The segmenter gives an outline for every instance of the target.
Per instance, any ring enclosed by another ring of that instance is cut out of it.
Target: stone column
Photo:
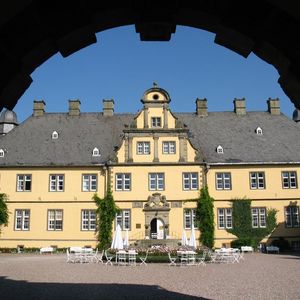
[[[154,142],[154,155],[153,162],[159,162],[158,153],[158,138],[159,140],[158,136],[153,135],[155,136],[153,136]]]
[[[148,112],[149,110],[147,106],[144,106],[144,128],[149,128],[149,123]]]
[[[128,162],[133,162],[133,139],[130,135],[128,138]]]
[[[167,127],[168,129],[168,110],[166,105],[164,105],[163,110],[164,122],[164,126],[162,127],[166,129]]]
[[[186,160],[187,155],[186,151],[187,153],[186,141],[185,137],[181,136],[179,136],[179,161],[181,162],[185,162]]]

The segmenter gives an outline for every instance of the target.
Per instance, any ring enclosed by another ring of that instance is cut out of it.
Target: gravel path
[[[300,273],[300,255],[256,254],[245,254],[245,260],[237,264],[211,264],[206,266],[170,267],[166,264],[151,264],[133,267],[125,266],[107,266],[100,264],[67,264],[65,255],[48,255],[16,254],[12,255],[0,254],[0,293],[1,299],[11,300],[16,299],[31,300],[88,299],[86,300],[104,299],[216,299],[299,299]]]

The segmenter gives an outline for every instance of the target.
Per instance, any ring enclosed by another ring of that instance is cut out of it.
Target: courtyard
[[[0,289],[1,299],[37,299],[41,300],[46,299],[131,299],[271,299],[299,299],[300,271],[300,256],[293,254],[265,254],[255,253],[245,255],[245,260],[234,264],[208,264],[204,266],[194,266],[174,267],[164,264],[150,263],[146,266],[109,266],[93,263],[85,264],[75,263],[77,264],[66,263],[66,255],[60,254],[47,255],[31,254],[0,254]]]

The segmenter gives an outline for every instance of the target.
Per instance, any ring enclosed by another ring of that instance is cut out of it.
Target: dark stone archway
[[[215,42],[228,48],[245,57],[252,52],[275,67],[280,75],[279,83],[296,107],[300,108],[300,45],[298,39],[300,35],[300,5],[298,1],[269,0],[251,0],[245,1],[223,0],[175,0],[141,0],[103,1],[87,0],[83,1],[49,0],[40,1],[36,0],[10,1],[1,1],[0,8],[0,64],[1,68],[0,85],[0,111],[3,107],[13,109],[19,98],[30,85],[32,81],[30,74],[40,65],[53,55],[59,52],[65,57],[97,41],[95,33],[118,26],[134,24],[142,40],[168,41],[176,30],[176,25],[184,25],[206,30],[216,34]]]

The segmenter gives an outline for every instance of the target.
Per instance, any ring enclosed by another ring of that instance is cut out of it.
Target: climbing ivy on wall
[[[256,247],[261,240],[268,235],[274,230],[277,225],[276,215],[278,210],[272,208],[267,210],[266,217],[266,228],[253,228],[252,225],[251,204],[251,200],[246,198],[240,199],[232,199],[232,207],[233,229],[227,229],[228,232],[236,236],[237,236],[238,240],[234,241],[234,246],[241,246],[238,244],[244,244],[246,243],[252,246]]]
[[[209,195],[208,188],[209,187],[205,186],[201,189],[200,193],[200,197],[197,200],[196,217],[196,221],[200,230],[201,234],[200,235],[200,241],[203,245],[208,247],[211,248],[214,246],[214,213],[213,211],[214,207],[213,203],[214,199]]]
[[[7,206],[6,202],[8,199],[7,195],[3,193],[0,193],[0,233],[1,231],[1,227],[2,225],[6,226],[8,225],[8,221],[9,215]]]
[[[96,212],[97,218],[97,232],[98,244],[98,248],[102,249],[106,249],[110,247],[112,239],[113,222],[115,218],[116,214],[119,210],[115,203],[111,190],[108,190],[107,194],[104,199],[99,198],[97,194],[94,195],[93,198],[97,206]]]

